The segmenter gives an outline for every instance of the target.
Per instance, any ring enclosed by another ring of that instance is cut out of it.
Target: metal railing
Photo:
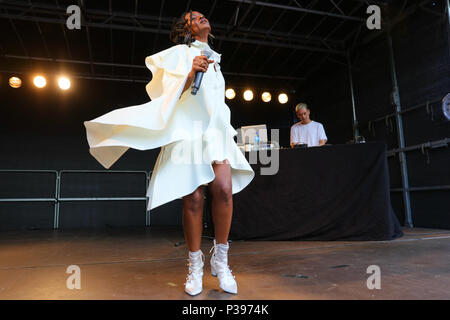
[[[115,171],[107,170],[59,170],[61,171],[53,170],[26,170],[7,169],[3,170],[0,170],[0,173],[50,173],[55,174],[55,193],[54,197],[40,198],[0,198],[0,202],[54,202],[54,214],[53,229],[59,229],[59,217],[60,203],[66,201],[141,201],[146,200],[145,212],[146,216],[146,226],[150,226],[150,213],[147,209],[148,205],[148,197],[98,197],[61,197],[60,195],[63,173],[131,173],[135,174],[138,173],[145,174],[146,180],[145,178],[146,188],[147,188],[150,179],[151,171],[133,171],[121,170]]]
[[[392,127],[391,119],[395,117],[397,113],[400,114],[404,114],[418,109],[425,108],[428,115],[430,115],[431,120],[435,119],[434,118],[434,112],[432,106],[433,105],[442,101],[442,98],[435,98],[407,108],[402,109],[396,112],[395,111],[380,117],[370,120],[363,124],[357,125],[360,127],[367,127],[370,133],[374,134],[374,123],[384,121],[388,127]]]
[[[403,148],[398,148],[390,150],[387,153],[387,157],[395,156],[397,154],[401,152],[408,152],[417,150],[421,150],[422,154],[424,154],[427,158],[426,163],[428,164],[430,163],[429,152],[430,149],[444,148],[448,148],[448,144],[450,143],[450,138],[444,138],[444,139],[432,141],[425,142],[423,143],[410,146],[407,146]]]
[[[450,190],[450,185],[441,185],[439,186],[429,186],[413,187],[409,187],[409,189],[407,189],[411,192],[428,191],[433,191]],[[404,189],[402,188],[391,188],[390,191],[393,192],[403,192]]]

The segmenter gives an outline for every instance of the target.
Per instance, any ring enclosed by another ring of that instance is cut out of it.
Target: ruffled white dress
[[[211,58],[213,61],[204,75],[197,95],[192,95],[190,89],[182,93],[195,56],[201,55],[201,50],[209,45],[197,40],[190,45],[177,45],[148,57],[144,61],[154,76],[145,88],[151,100],[144,104],[117,109],[92,120],[84,122],[91,155],[108,170],[129,148],[144,150],[162,147],[155,164],[147,191],[149,210],[192,193],[198,186],[206,184],[214,180],[215,176],[212,165],[213,161],[228,160],[231,166],[232,194],[237,193],[246,187],[254,177],[254,172],[243,154],[234,141],[234,137],[237,133],[230,123],[230,110],[225,103],[225,82],[219,66],[221,55],[213,51]]]

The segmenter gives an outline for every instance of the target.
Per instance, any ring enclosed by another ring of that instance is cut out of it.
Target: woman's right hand
[[[198,56],[194,57],[193,63],[192,66],[191,73],[195,74],[197,72],[203,72],[205,73],[207,71],[209,64],[214,62],[214,60],[211,60],[207,58],[208,57],[201,55],[203,56]]]
[[[197,72],[206,72],[208,68],[209,64],[214,62],[214,60],[210,60],[205,56],[196,56],[193,61],[192,68],[188,75],[185,85],[182,92],[183,93],[190,87],[194,79]]]

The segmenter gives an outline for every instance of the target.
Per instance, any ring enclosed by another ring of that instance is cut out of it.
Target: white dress
[[[231,165],[232,193],[237,193],[246,187],[254,177],[254,172],[243,154],[234,141],[234,137],[237,133],[230,123],[230,110],[225,103],[225,82],[219,66],[221,56],[215,51],[209,59],[213,60],[204,76],[197,95],[192,95],[190,88],[181,94],[192,66],[194,57],[201,55],[201,50],[208,45],[197,40],[190,45],[176,45],[146,58],[145,63],[154,76],[145,88],[151,100],[144,104],[117,109],[92,120],[84,122],[91,155],[108,170],[128,149],[145,150],[162,147],[153,169],[147,192],[149,210],[192,193],[199,186],[213,181],[215,177],[212,162],[227,159]]]

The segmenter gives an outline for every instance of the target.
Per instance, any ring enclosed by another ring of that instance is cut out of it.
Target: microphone
[[[193,89],[192,87],[191,93],[192,95],[196,95],[197,91],[199,90],[202,79],[204,73],[202,72],[197,72],[195,77],[194,84]],[[201,55],[205,56],[209,59],[212,53],[212,51],[206,48],[201,51]]]

